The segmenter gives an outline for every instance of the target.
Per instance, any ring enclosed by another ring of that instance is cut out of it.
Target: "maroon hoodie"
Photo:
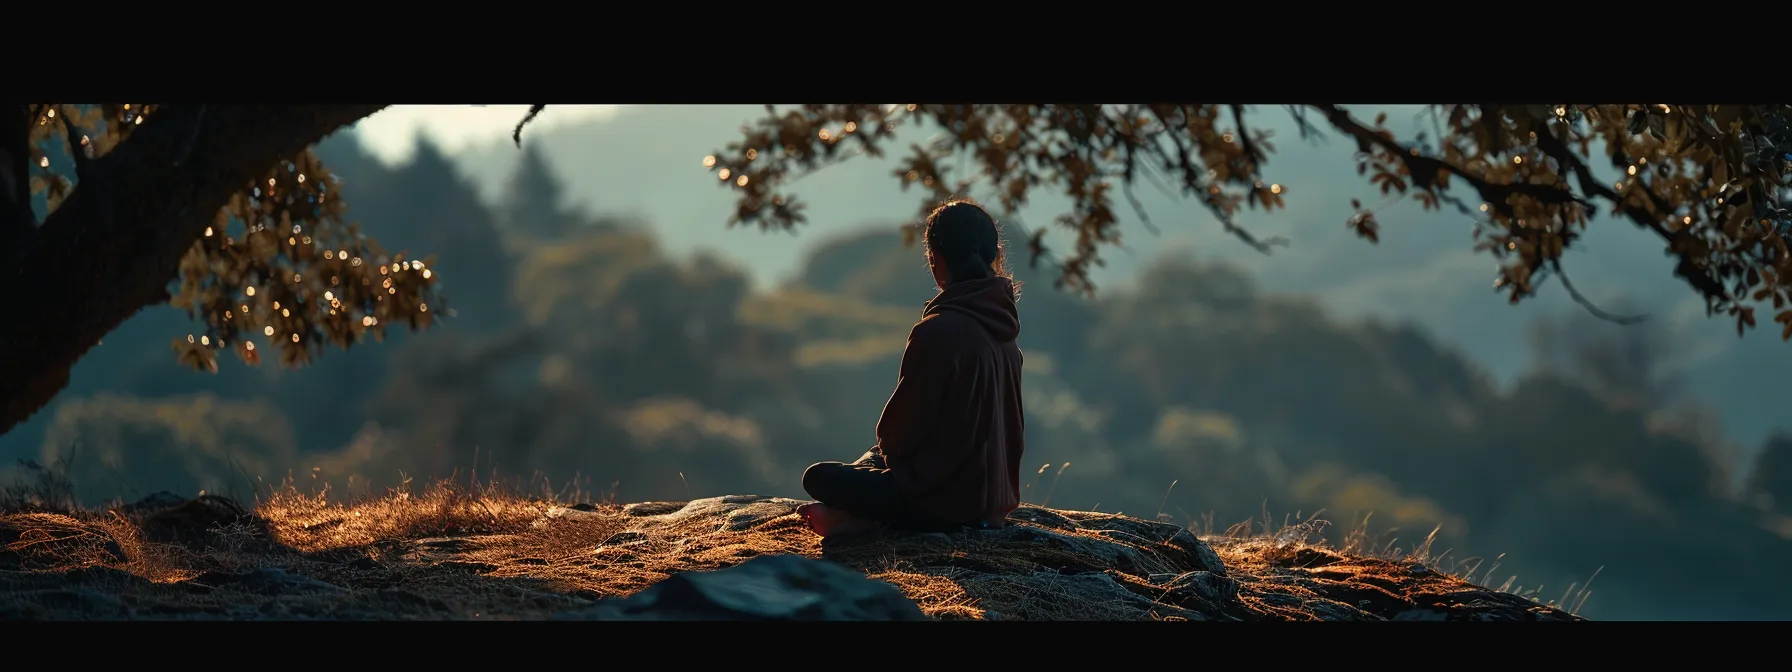
[[[911,505],[920,513],[944,521],[999,526],[1019,504],[1020,465],[1024,448],[1024,422],[1021,389],[1022,354],[1015,341],[1021,326],[1010,280],[998,277],[952,284],[926,304],[921,321],[912,328],[902,359],[898,383],[877,424],[878,446]]]

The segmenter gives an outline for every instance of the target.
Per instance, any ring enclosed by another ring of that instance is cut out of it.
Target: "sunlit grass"
[[[254,512],[268,523],[272,539],[304,554],[370,546],[384,542],[440,536],[513,533],[525,529],[546,512],[550,505],[540,500],[518,497],[501,489],[487,486],[464,487],[443,481],[414,496],[408,489],[396,489],[383,496],[363,498],[349,503],[333,501],[326,490],[308,494],[290,485],[272,493],[257,505]]]
[[[1404,586],[1414,585],[1415,577],[1434,576],[1446,581],[1415,581],[1448,588],[1452,583],[1514,594],[1542,605],[1579,615],[1591,593],[1591,576],[1587,582],[1571,585],[1555,600],[1542,593],[1542,585],[1526,590],[1512,575],[1495,585],[1500,558],[1449,558],[1449,550],[1438,552],[1435,546],[1441,526],[1413,544],[1403,545],[1398,537],[1371,534],[1367,515],[1336,544],[1326,539],[1325,531],[1332,524],[1316,516],[1273,521],[1266,512],[1261,518],[1243,521],[1216,533],[1211,524],[1191,524],[1224,560],[1230,571],[1258,579],[1245,584],[1257,590],[1242,593],[1240,598],[1254,602],[1260,609],[1299,621],[1306,612],[1277,605],[1267,595],[1281,595],[1301,600],[1316,599],[1322,595],[1312,587],[1327,584],[1327,592],[1335,593],[1341,585],[1375,599],[1380,596],[1397,597]],[[1273,577],[1289,576],[1291,567],[1318,581],[1282,581]]]

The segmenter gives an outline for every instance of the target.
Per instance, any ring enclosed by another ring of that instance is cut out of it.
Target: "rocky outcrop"
[[[395,531],[373,540],[343,530],[424,504],[404,499],[299,515],[268,504],[251,513],[216,503],[159,502],[141,512],[86,519],[50,514],[0,515],[0,571],[0,614],[30,618],[543,618],[605,620],[1248,620],[1575,620],[1574,616],[1514,595],[1489,590],[1410,561],[1345,554],[1293,538],[1201,539],[1183,527],[1111,514],[1021,507],[1005,529],[944,534],[872,534],[823,542],[801,525],[793,499],[730,495],[693,501],[566,507],[512,500],[467,505],[471,523],[431,522],[432,536]]]
[[[723,570],[677,573],[631,597],[604,601],[592,608],[558,616],[564,620],[685,620],[708,621],[751,620],[799,621],[929,621],[920,608],[897,588],[836,565],[792,555],[762,556]]]

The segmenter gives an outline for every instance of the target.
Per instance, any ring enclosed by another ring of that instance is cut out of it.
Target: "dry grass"
[[[266,521],[274,540],[302,553],[318,553],[375,546],[385,542],[451,535],[502,534],[523,531],[547,512],[551,503],[519,497],[493,487],[463,487],[444,481],[415,496],[407,489],[399,489],[380,497],[370,497],[347,503],[332,500],[328,490],[307,494],[290,485],[263,498],[256,507],[257,516]]]
[[[1530,603],[1533,608],[1577,614],[1591,595],[1590,582],[1570,586],[1559,599],[1546,599],[1539,591],[1513,587],[1517,577],[1509,577],[1496,587],[1492,582],[1500,563],[1477,557],[1454,559],[1434,551],[1437,528],[1413,546],[1402,547],[1397,538],[1377,539],[1369,535],[1367,517],[1346,535],[1343,544],[1334,546],[1323,539],[1329,522],[1315,518],[1276,524],[1266,516],[1259,520],[1242,522],[1218,534],[1203,535],[1245,587],[1239,598],[1256,610],[1292,620],[1309,620],[1326,616],[1323,609],[1313,610],[1314,602],[1325,599],[1374,605],[1400,601],[1454,607],[1492,595],[1512,596]]]
[[[1182,529],[1104,514],[1028,508],[1026,528],[1051,529],[1053,535],[1017,542],[1005,537],[951,539],[938,535],[823,546],[791,512],[791,501],[744,498],[706,510],[695,504],[576,504],[493,485],[465,486],[442,482],[416,493],[404,489],[344,502],[289,486],[263,495],[250,511],[213,496],[164,508],[51,511],[55,489],[1,498],[0,541],[0,615],[47,618],[538,618],[641,590],[674,572],[723,568],[762,554],[791,553],[832,559],[899,587],[934,618],[1087,619],[1329,619],[1382,617],[1413,605],[1447,607],[1492,600],[1508,612],[1527,607],[1427,565],[1429,549],[1400,553],[1359,540],[1337,550],[1315,541],[1315,523],[1283,526],[1273,534],[1236,529],[1206,537],[1233,577],[1189,585],[1194,558]]]

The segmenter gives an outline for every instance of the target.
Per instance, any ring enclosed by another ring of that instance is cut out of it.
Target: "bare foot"
[[[823,538],[833,535],[850,534],[868,531],[874,527],[875,523],[839,509],[816,502],[799,506],[796,511],[802,517],[809,528]]]

